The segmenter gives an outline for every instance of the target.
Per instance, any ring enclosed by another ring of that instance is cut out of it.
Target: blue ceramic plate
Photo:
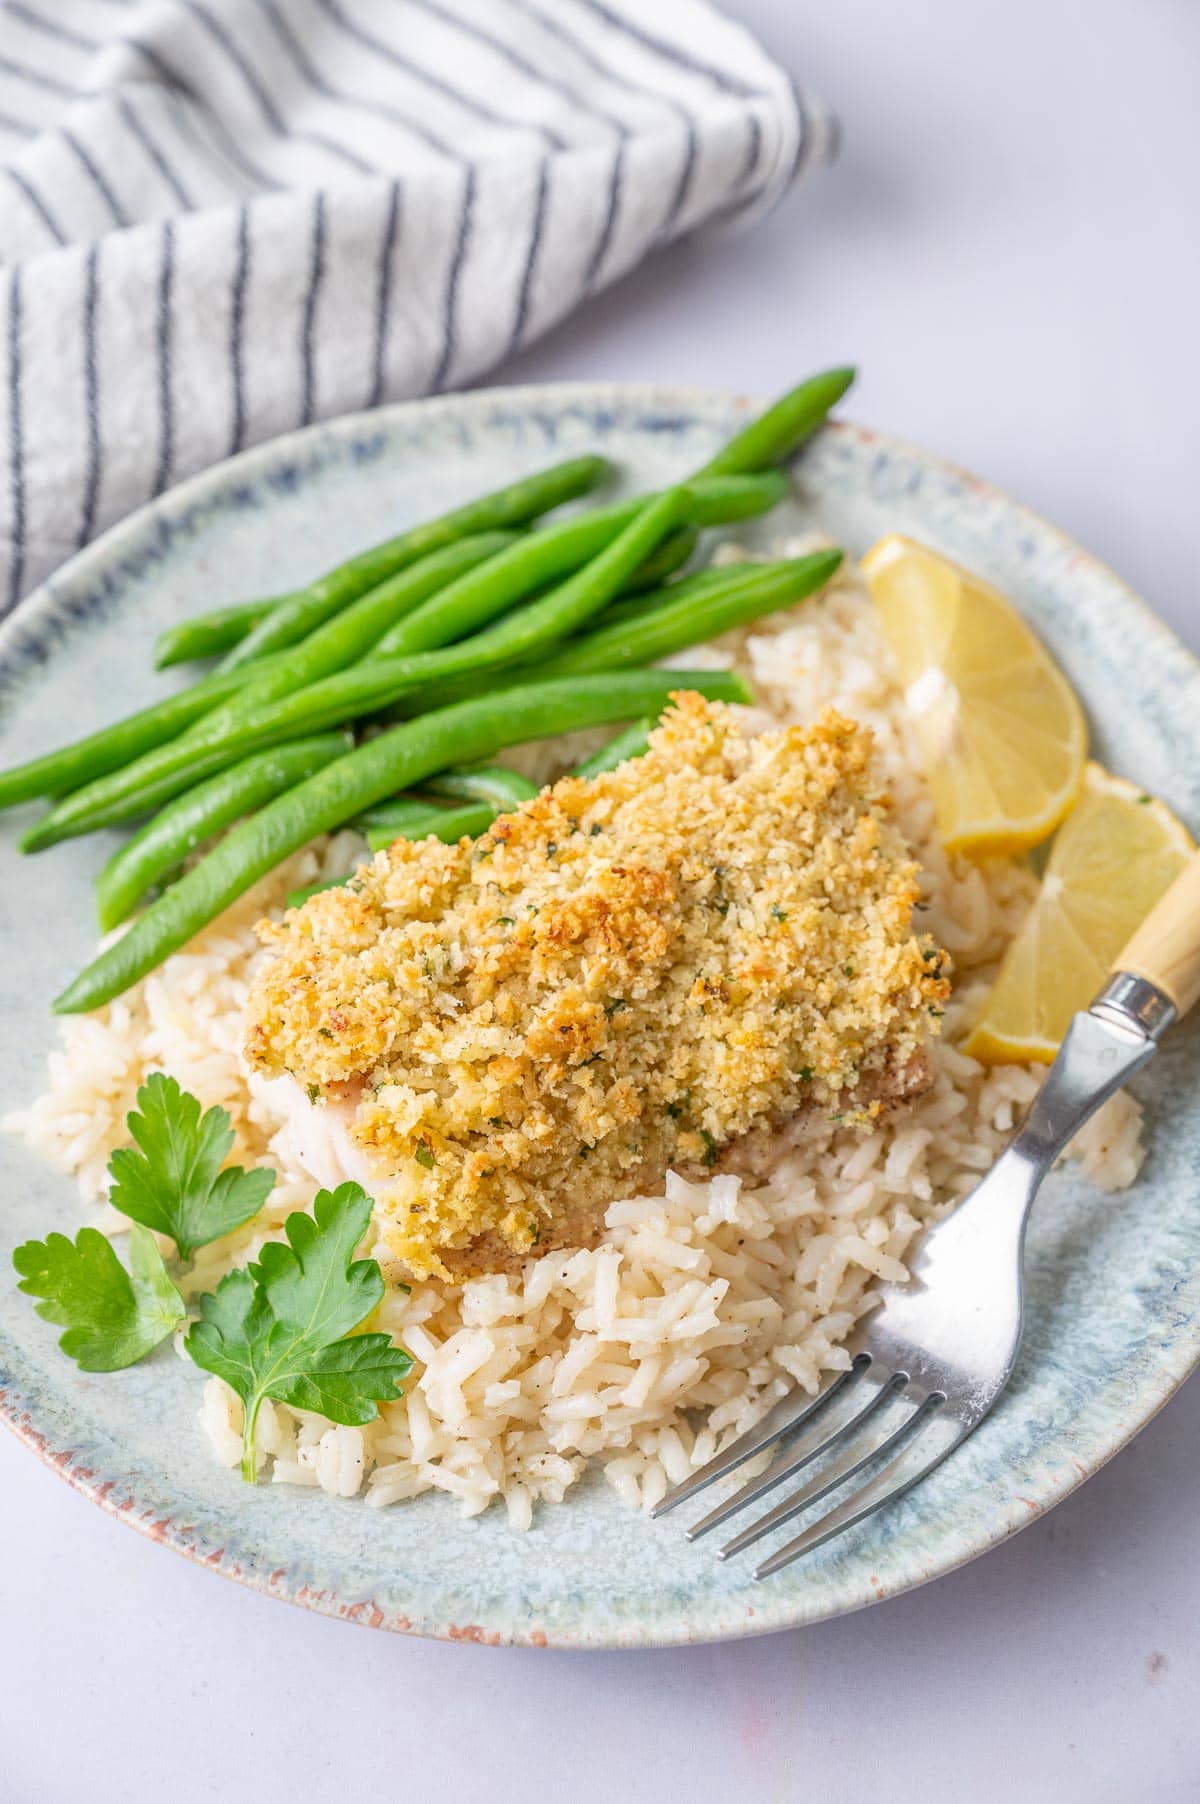
[[[905,1590],[974,1557],[1059,1501],[1125,1443],[1176,1389],[1200,1355],[1200,1038],[1183,1030],[1170,1037],[1146,1086],[1152,1151],[1136,1188],[1109,1198],[1064,1173],[1048,1183],[1029,1236],[1029,1326],[1011,1388],[977,1434],[909,1500],[762,1585],[744,1561],[718,1566],[708,1545],[689,1547],[676,1520],[646,1521],[594,1476],[523,1536],[511,1534],[500,1509],[466,1522],[437,1494],[380,1513],[287,1487],[246,1488],[212,1461],[196,1421],[199,1375],[164,1349],[143,1367],[110,1376],[83,1375],[55,1348],[55,1332],[0,1277],[0,1407],[18,1434],[111,1513],[212,1569],[279,1597],[373,1625],[437,1636],[554,1646],[648,1646],[740,1636],[818,1620]],[[704,461],[751,407],[722,395],[591,384],[485,393],[414,404],[305,431],[251,452],[161,498],[70,563],[0,633],[0,766],[100,724],[150,694],[149,647],[161,627],[216,603],[281,590],[402,526],[556,458],[593,448],[610,454],[637,486],[673,479]],[[992,580],[1020,604],[1066,668],[1089,709],[1098,756],[1200,822],[1200,666],[1111,573],[1048,525],[990,488],[923,453],[846,424],[825,433],[796,465],[796,499],[744,536],[765,538],[818,522],[857,553],[888,529],[919,535]],[[0,822],[0,941],[5,951],[0,1093],[12,1103],[32,1095],[55,1034],[48,1001],[91,953],[91,879],[109,849],[99,837],[63,846],[28,864],[11,850],[20,821]],[[79,1227],[84,1214],[73,1188],[9,1139],[0,1144],[0,1263],[22,1238]]]

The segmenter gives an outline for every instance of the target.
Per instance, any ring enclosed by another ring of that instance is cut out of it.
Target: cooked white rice
[[[796,1384],[810,1392],[849,1361],[842,1343],[871,1303],[873,1278],[899,1279],[920,1226],[958,1201],[990,1165],[1039,1082],[1040,1071],[1013,1065],[985,1070],[956,1046],[1035,888],[1030,872],[1008,859],[974,863],[941,850],[902,699],[869,599],[850,570],[823,596],[677,661],[690,666],[735,663],[749,674],[771,721],[806,720],[828,702],[873,727],[900,824],[924,866],[925,926],[955,957],[955,990],[936,1051],[936,1082],[916,1106],[866,1131],[822,1122],[780,1140],[770,1182],[753,1189],[731,1174],[692,1184],[671,1174],[662,1195],[614,1203],[599,1247],[532,1260],[519,1276],[482,1276],[457,1289],[432,1281],[387,1292],[380,1319],[417,1361],[403,1397],[365,1428],[338,1427],[318,1417],[267,1403],[259,1422],[260,1465],[274,1479],[384,1506],[435,1488],[451,1493],[467,1515],[502,1497],[513,1527],[528,1527],[535,1501],[559,1501],[593,1459],[627,1502],[647,1508]],[[268,1103],[249,1094],[239,1054],[242,1009],[259,951],[252,924],[297,886],[348,870],[363,847],[346,832],[303,851],[133,991],[90,1017],[66,1020],[43,1097],[8,1122],[102,1209],[101,1225],[116,1234],[129,1224],[103,1203],[108,1155],[128,1138],[124,1120],[147,1073],[164,1068],[203,1100],[229,1109],[242,1162],[274,1165],[281,1174],[266,1208],[248,1229],[200,1253],[183,1286],[191,1296],[281,1232],[287,1213],[311,1205],[313,1189]],[[1122,1094],[1093,1120],[1073,1149],[1096,1184],[1115,1189],[1131,1182],[1141,1161],[1139,1108]],[[218,1459],[232,1468],[240,1459],[241,1403],[218,1378],[203,1384],[199,1419]],[[519,762],[540,780],[553,775],[580,749],[573,744],[523,749]],[[788,556],[811,547],[807,540],[779,547]]]

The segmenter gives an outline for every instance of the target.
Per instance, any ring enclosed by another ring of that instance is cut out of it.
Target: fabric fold
[[[171,484],[250,445],[311,421],[471,382],[661,246],[711,222],[747,223],[771,209],[796,175],[828,159],[833,124],[745,32],[702,0],[676,0],[650,23],[630,0],[0,0],[0,609],[9,608],[78,547]]]

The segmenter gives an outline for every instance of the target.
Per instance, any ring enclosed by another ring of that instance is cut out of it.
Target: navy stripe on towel
[[[8,446],[11,517],[11,550],[6,611],[14,606],[20,597],[23,585],[26,520],[22,377],[22,349],[23,305],[20,264],[10,270],[7,345]]]
[[[309,424],[315,416],[315,329],[318,301],[325,270],[325,196],[319,192],[314,196],[313,207],[310,273],[304,302],[301,343],[302,387],[301,424]]]
[[[250,221],[248,208],[244,205],[238,209],[235,261],[230,300],[230,328],[231,426],[229,449],[231,455],[242,449],[245,441],[246,418],[244,385],[243,344],[245,301],[250,272]]]
[[[152,495],[158,495],[166,488],[171,478],[174,462],[174,418],[172,384],[172,297],[175,267],[174,227],[168,220],[162,227],[161,257],[157,311],[158,392],[159,414],[159,455],[152,486]]]
[[[393,256],[399,228],[402,196],[401,184],[392,183],[380,246],[378,270],[376,312],[371,386],[367,401],[368,406],[377,406],[383,397],[386,377],[386,358],[390,323]]]
[[[92,245],[87,252],[81,327],[83,344],[85,449],[85,466],[80,528],[77,543],[81,549],[94,533],[102,470],[102,443],[100,425],[100,385],[97,346],[97,330],[99,245]]]

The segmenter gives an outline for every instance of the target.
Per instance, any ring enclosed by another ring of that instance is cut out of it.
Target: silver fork
[[[766,1470],[686,1530],[689,1541],[704,1536],[791,1480],[800,1485],[720,1548],[720,1559],[735,1555],[856,1480],[860,1481],[755,1569],[755,1579],[768,1577],[910,1491],[971,1434],[993,1406],[1012,1373],[1022,1332],[1022,1265],[1026,1221],[1040,1183],[1064,1147],[1097,1108],[1152,1058],[1160,1035],[1200,997],[1200,853],[1196,853],[1126,947],[1109,982],[1087,1011],[1077,1014],[1026,1120],[992,1169],[956,1211],[925,1235],[906,1283],[881,1286],[881,1302],[848,1346],[852,1363],[811,1401],[785,1397],[763,1421],[666,1495],[651,1514],[670,1512],[774,1446],[777,1452]]]

